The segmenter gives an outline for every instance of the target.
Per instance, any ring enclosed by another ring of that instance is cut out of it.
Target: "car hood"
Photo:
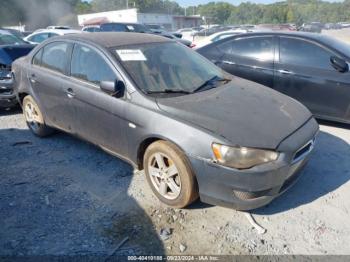
[[[283,140],[298,129],[309,120],[312,116],[309,110],[295,100],[269,88],[249,81],[238,78],[234,78],[230,83],[210,90],[189,95],[164,98],[157,98],[157,104],[161,110],[171,115],[210,131],[226,139],[233,145],[238,145],[247,147],[271,149],[276,149]]]
[[[27,55],[35,46],[36,45],[24,44],[22,45],[0,45],[0,64],[6,65],[10,66],[14,60],[15,60],[20,57]]]

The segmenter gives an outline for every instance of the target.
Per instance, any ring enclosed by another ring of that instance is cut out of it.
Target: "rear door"
[[[72,93],[71,100],[75,107],[77,114],[75,121],[78,135],[94,143],[123,156],[127,155],[127,143],[125,131],[128,124],[124,117],[127,102],[125,98],[116,98],[102,91],[99,86],[101,81],[115,81],[121,77],[113,64],[103,52],[93,46],[78,43],[74,45],[71,62],[71,74],[70,81],[65,82],[64,87],[67,93]]]
[[[44,113],[47,124],[55,126],[68,132],[72,132],[74,131],[72,127],[75,119],[75,114],[70,100],[62,86],[63,81],[67,78],[67,72],[69,65],[69,59],[72,49],[72,44],[70,43],[58,41],[59,42],[53,42],[46,45],[36,53],[32,61],[28,76],[30,81],[35,99],[39,104]]]
[[[218,49],[223,51],[224,55],[218,65],[226,71],[234,75],[259,83],[273,88],[274,59],[275,49],[275,37],[271,36],[251,36],[249,37],[237,37],[218,46]]]
[[[284,36],[280,38],[279,58],[275,64],[275,69],[274,88],[279,91],[288,95],[298,100],[311,110],[311,112],[317,116],[332,119],[344,119],[349,106],[350,96],[349,73],[341,73],[334,69],[330,62],[331,56],[340,56],[316,42],[301,38]]]

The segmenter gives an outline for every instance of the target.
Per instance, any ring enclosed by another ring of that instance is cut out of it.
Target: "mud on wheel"
[[[40,137],[44,137],[49,135],[53,133],[53,129],[47,126],[46,125],[44,121],[43,116],[37,104],[34,100],[32,96],[28,95],[23,99],[23,113],[27,124],[31,131],[36,135]]]
[[[178,147],[171,143],[166,141],[157,141],[149,146],[146,151],[144,158],[144,166],[147,180],[154,194],[163,202],[171,207],[182,208],[188,205],[198,198],[198,189],[197,182],[193,173],[189,162],[186,156]]]

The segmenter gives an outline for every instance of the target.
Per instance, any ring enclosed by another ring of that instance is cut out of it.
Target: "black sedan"
[[[11,72],[11,67],[14,60],[18,58],[26,55],[32,50],[34,46],[27,43],[21,39],[4,30],[0,30],[0,108],[6,108],[11,107],[17,104],[16,96],[13,91],[13,76]]]
[[[350,52],[350,46],[335,39],[322,35],[307,33],[296,33],[267,32],[263,33],[253,33],[231,37],[199,49],[197,51],[231,74],[260,83],[295,98],[309,108],[317,118],[341,122],[350,123],[350,74],[349,70]]]
[[[155,194],[162,202],[174,207],[184,207],[200,196],[202,201],[241,209],[251,209],[264,205],[286,190],[296,181],[312,150],[318,126],[311,114],[304,106],[287,96],[246,80],[230,76],[194,51],[172,40],[159,36],[134,33],[96,33],[55,37],[41,44],[26,57],[16,61],[13,67],[18,98],[23,107],[25,119],[32,132],[39,136],[49,135],[56,128],[81,137],[108,152],[129,161],[136,169],[145,169],[147,181]]]

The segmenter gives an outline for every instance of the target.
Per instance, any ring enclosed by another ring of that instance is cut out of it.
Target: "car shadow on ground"
[[[334,191],[346,183],[350,180],[350,145],[345,141],[340,138],[328,133],[321,131],[318,136],[314,150],[309,162],[303,171],[303,173],[299,180],[286,192],[277,198],[267,206],[257,209],[251,212],[257,214],[268,215],[287,211],[312,202]]]
[[[107,258],[113,255],[137,255],[144,254],[165,255],[163,244],[149,216],[128,192],[133,176],[133,169],[129,164],[109,155],[92,145],[65,134],[59,133],[44,139],[37,138],[27,129],[0,129],[0,221],[2,221],[0,237],[0,255],[88,255]]]

